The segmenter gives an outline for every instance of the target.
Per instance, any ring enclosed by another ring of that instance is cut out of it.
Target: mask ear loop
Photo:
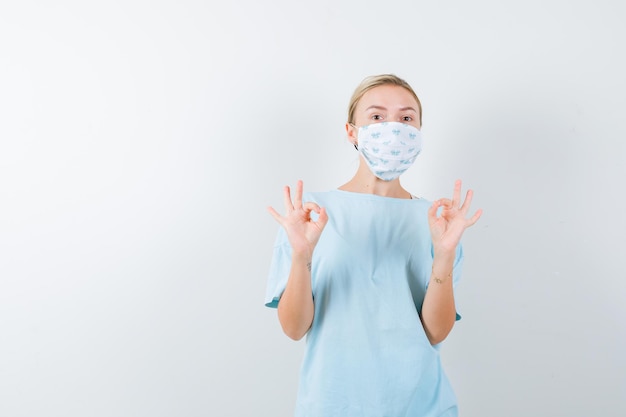
[[[354,148],[358,151],[359,150],[358,147],[358,143],[353,143]],[[358,130],[358,128],[354,125],[355,124],[349,123],[352,127]]]

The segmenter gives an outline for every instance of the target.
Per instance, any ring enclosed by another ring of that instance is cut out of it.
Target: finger
[[[442,198],[438,200],[438,201],[441,207],[448,209],[453,207],[453,201],[447,198]]]
[[[441,205],[441,200],[435,200],[428,210],[428,219],[429,223],[435,222],[437,218],[437,212],[438,210]]]
[[[316,223],[319,227],[322,231],[326,225],[328,221],[328,216],[326,211],[325,208],[320,208],[319,211],[319,215],[318,219]]]
[[[302,202],[303,186],[303,182],[300,180],[298,180],[296,185],[296,189],[294,197],[294,203],[293,205],[295,209],[299,209],[302,208]]]
[[[455,182],[452,201],[452,207],[458,207],[460,206],[461,186],[461,180],[457,179]]]
[[[286,211],[289,212],[294,210],[294,207],[292,203],[290,192],[290,187],[285,185],[283,195],[284,199],[284,203]]]
[[[466,228],[467,227],[469,227],[475,224],[481,216],[483,211],[481,210],[483,209],[478,209],[474,215],[468,220]]]
[[[307,202],[303,204],[303,208],[310,217],[310,211],[312,211],[318,214],[317,221],[313,222],[322,230],[326,224],[328,217],[325,209],[320,207],[317,203],[311,202]]]
[[[464,213],[466,213],[469,209],[473,196],[473,190],[468,190],[466,194],[465,200],[460,208],[460,210]]]
[[[271,214],[278,223],[282,224],[282,220],[283,218],[274,208],[270,206],[271,207],[267,207],[268,212]]]
[[[320,211],[320,207],[317,203],[313,202],[307,202],[303,204],[303,209],[307,212],[315,211],[317,213],[321,212]]]
[[[452,202],[453,201],[447,198],[442,198],[438,200],[439,209],[440,208],[442,209],[438,211],[439,216],[440,215],[445,211],[453,209]]]

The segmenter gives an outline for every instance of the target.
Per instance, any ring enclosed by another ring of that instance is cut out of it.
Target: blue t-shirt
[[[329,220],[313,253],[311,276],[315,310],[312,326],[307,334],[305,353],[301,370],[295,416],[300,417],[457,417],[456,397],[443,370],[437,346],[432,346],[426,336],[419,315],[431,273],[433,250],[427,216],[431,202],[421,199],[401,199],[337,190],[305,194],[303,201],[313,201],[326,208]],[[267,307],[276,307],[285,288],[290,269],[291,248],[282,226],[278,233],[269,274],[265,302]],[[453,272],[455,286],[460,276],[462,250],[459,244]]]

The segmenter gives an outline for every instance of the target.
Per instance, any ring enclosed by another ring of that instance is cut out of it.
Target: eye
[[[403,121],[408,122],[413,121],[413,118],[410,116],[403,116]]]
[[[370,117],[374,120],[382,120],[382,116],[378,114],[375,114]]]

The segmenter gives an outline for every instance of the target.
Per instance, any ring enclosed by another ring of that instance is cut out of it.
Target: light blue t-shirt
[[[457,417],[457,401],[442,367],[438,347],[430,345],[418,315],[421,308],[431,273],[433,251],[427,216],[431,202],[421,199],[400,199],[336,190],[326,192],[304,194],[303,201],[313,201],[326,208],[329,220],[314,251],[312,262],[312,286],[315,308],[314,320],[306,338],[305,354],[301,370],[295,417]],[[265,302],[267,307],[276,307],[285,288],[290,268],[291,249],[285,231],[280,227],[270,268]],[[462,250],[459,244],[453,272],[455,286],[460,276]]]

